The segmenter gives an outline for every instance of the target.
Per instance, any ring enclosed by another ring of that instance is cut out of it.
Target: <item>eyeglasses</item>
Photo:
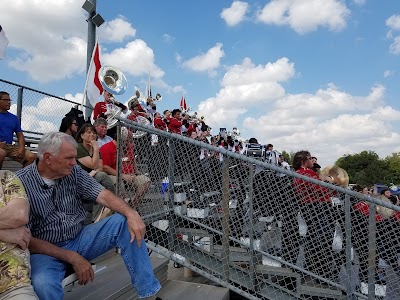
[[[1,98],[0,100],[7,101],[11,102],[12,100],[9,98]]]

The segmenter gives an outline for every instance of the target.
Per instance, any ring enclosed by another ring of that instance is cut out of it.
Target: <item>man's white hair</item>
[[[62,144],[64,141],[67,142],[71,143],[74,147],[78,147],[76,142],[72,136],[62,132],[52,132],[44,134],[39,143],[38,148],[38,153],[37,153],[39,160],[43,160],[43,156],[46,152],[51,154],[55,156],[58,155]]]

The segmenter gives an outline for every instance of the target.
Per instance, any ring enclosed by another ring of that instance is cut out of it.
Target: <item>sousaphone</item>
[[[347,172],[343,169],[336,165],[332,165],[334,166],[328,166],[324,168],[321,172],[321,175],[329,176],[333,177],[335,183],[337,183],[341,186],[343,187],[347,187],[349,183],[349,177]]]
[[[98,77],[100,82],[105,90],[106,91],[113,95],[119,95],[123,94],[127,90],[128,86],[126,78],[122,72],[118,69],[113,67],[108,66],[104,66],[99,70]],[[120,116],[121,112],[122,112],[121,108],[115,105],[107,105],[107,110],[105,114],[107,121],[107,128],[109,129],[115,127],[118,121],[115,117]],[[116,100],[113,96],[112,100],[113,104]]]

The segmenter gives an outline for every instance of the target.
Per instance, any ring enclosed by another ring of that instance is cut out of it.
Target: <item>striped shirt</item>
[[[55,185],[48,186],[38,172],[36,162],[20,170],[16,174],[24,185],[30,204],[30,217],[28,225],[31,231],[33,237],[44,240],[53,244],[73,239],[79,234],[83,227],[83,222],[86,217],[86,212],[84,208],[83,202],[95,202],[99,194],[104,188],[86,172],[77,165],[73,167],[70,175],[55,180]]]

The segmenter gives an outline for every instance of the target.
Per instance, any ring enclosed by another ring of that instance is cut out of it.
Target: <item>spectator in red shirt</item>
[[[178,134],[181,134],[182,121],[181,120],[181,111],[178,109],[174,109],[172,112],[172,117],[168,125],[168,128],[170,132]]]
[[[135,189],[135,195],[129,200],[129,204],[134,208],[138,205],[147,191],[151,183],[149,178],[141,173],[137,168],[134,151],[134,147],[132,141],[128,142],[129,138],[125,139],[124,152],[124,156],[122,159],[122,178],[124,183],[128,186],[133,186]],[[116,173],[117,155],[117,147],[116,134],[112,141],[104,145],[100,148],[100,152],[102,156],[103,164],[103,169],[116,183],[116,179],[117,171]],[[124,134],[128,136],[130,131],[125,130]]]
[[[307,235],[304,246],[305,254],[305,266],[307,270],[321,276],[335,281],[339,272],[342,258],[332,251],[332,245],[336,222],[340,217],[331,202],[331,198],[335,193],[329,189],[317,184],[311,183],[299,178],[294,178],[294,187],[299,203],[301,214],[307,225]],[[315,179],[320,180],[318,174],[312,170],[313,162],[310,152],[305,150],[295,153],[293,160],[293,167],[297,173]],[[333,182],[333,178],[328,178],[329,181]]]

